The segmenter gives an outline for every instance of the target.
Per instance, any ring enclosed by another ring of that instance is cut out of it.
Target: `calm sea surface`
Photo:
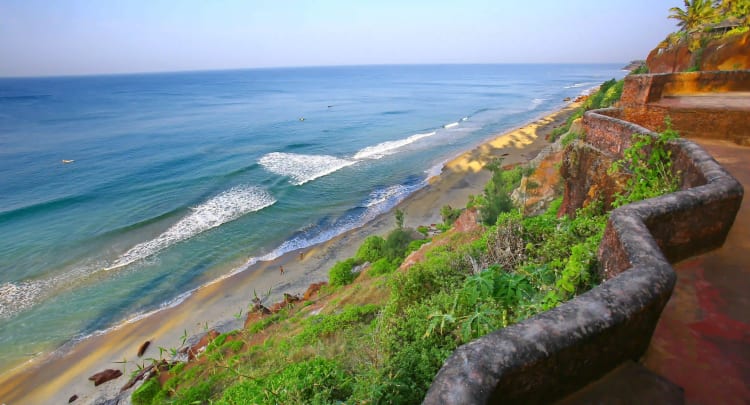
[[[442,162],[499,132],[520,125],[561,106],[564,97],[574,97],[608,79],[624,76],[619,65],[477,65],[334,67],[48,78],[0,79],[0,371],[144,313],[178,302],[190,291],[217,278],[290,251],[330,239],[381,214],[424,185],[426,177],[439,172]]]

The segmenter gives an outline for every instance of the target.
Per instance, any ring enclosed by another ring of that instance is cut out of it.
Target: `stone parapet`
[[[598,254],[606,282],[551,310],[494,332],[458,348],[439,371],[424,400],[424,404],[527,403],[550,402],[582,387],[628,360],[638,360],[647,348],[660,314],[671,294],[677,277],[669,263],[722,245],[740,206],[744,190],[737,181],[700,147],[686,139],[671,143],[675,168],[680,171],[682,191],[624,206],[612,211]],[[587,112],[584,118],[586,148],[597,151],[611,158],[619,158],[634,132],[656,135],[646,129],[616,118],[622,114],[614,109]],[[570,181],[582,182],[580,177]]]

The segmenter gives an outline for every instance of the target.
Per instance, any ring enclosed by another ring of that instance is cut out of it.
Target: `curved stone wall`
[[[741,203],[744,190],[737,181],[700,147],[687,140],[679,140],[671,145],[676,169],[681,171],[682,191],[632,204],[612,211],[598,254],[606,282],[556,308],[492,333],[458,348],[439,371],[424,400],[424,404],[528,403],[552,401],[576,390],[597,379],[627,360],[638,360],[647,348],[660,314],[671,294],[677,277],[669,263],[720,246],[725,239]],[[644,128],[619,119],[618,110],[589,111],[584,118],[585,142],[603,153],[620,156],[634,132],[654,134]]]

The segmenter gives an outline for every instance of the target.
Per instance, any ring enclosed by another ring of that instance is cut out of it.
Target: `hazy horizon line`
[[[312,65],[291,65],[269,66],[245,67],[205,68],[177,70],[163,70],[120,72],[78,73],[49,75],[45,74],[35,75],[10,75],[6,76],[0,75],[0,80],[5,79],[32,79],[55,78],[64,78],[110,76],[149,75],[168,74],[222,72],[250,70],[271,70],[294,69],[329,68],[363,67],[412,66],[469,66],[473,65],[480,66],[505,65],[593,65],[620,64],[627,65],[631,61],[612,61],[608,62],[468,62],[416,63],[386,63],[352,64]]]

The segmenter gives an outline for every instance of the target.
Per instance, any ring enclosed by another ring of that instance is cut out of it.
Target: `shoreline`
[[[256,292],[260,296],[271,289],[267,302],[275,302],[284,293],[303,293],[311,283],[328,280],[327,270],[337,261],[353,256],[364,238],[373,234],[385,234],[395,226],[392,209],[366,224],[312,247],[287,253],[271,261],[256,263],[245,270],[200,287],[178,304],[121,324],[100,334],[95,334],[75,344],[64,354],[31,360],[0,375],[0,403],[59,403],[76,394],[80,398],[74,403],[89,403],[103,396],[113,397],[128,379],[119,378],[95,388],[88,377],[107,368],[120,369],[127,376],[147,359],[159,357],[159,348],[175,348],[181,345],[183,336],[199,335],[210,329],[225,331],[242,327],[248,306]],[[445,205],[464,207],[470,194],[480,194],[491,174],[481,168],[494,158],[503,157],[505,165],[528,162],[550,143],[545,138],[554,128],[562,123],[580,103],[569,103],[559,109],[518,128],[497,135],[447,161],[439,175],[430,178],[427,185],[407,197],[395,207],[405,211],[405,226],[409,227],[440,222],[440,208]],[[135,354],[144,341],[151,341],[151,347],[140,360]],[[284,267],[284,275],[279,274],[279,265]]]

